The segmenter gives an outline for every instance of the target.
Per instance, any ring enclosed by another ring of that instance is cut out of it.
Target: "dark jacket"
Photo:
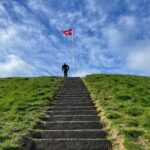
[[[69,66],[65,64],[62,66],[62,71],[66,71],[65,72],[69,70]]]

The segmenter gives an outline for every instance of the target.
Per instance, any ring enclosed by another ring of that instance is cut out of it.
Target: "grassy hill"
[[[87,76],[83,79],[88,88],[100,114],[102,122],[107,132],[109,137],[112,141],[115,149],[121,150],[125,149],[130,150],[150,150],[150,83],[150,77],[135,76],[125,75],[112,75],[98,74],[96,75],[91,75]],[[52,102],[54,96],[61,85],[63,79],[59,77],[37,77],[35,78],[10,78],[0,79],[0,150],[16,150],[20,142],[20,139],[29,132],[37,121],[41,113],[45,108],[49,104]]]
[[[83,79],[89,90],[98,109],[103,124],[104,124],[105,128],[109,134],[109,137],[112,141],[116,150],[119,146],[119,150],[127,149],[128,150],[150,150],[150,77],[135,76],[125,75],[106,75],[104,74],[100,75],[91,75],[87,76]]]
[[[62,78],[56,77],[37,77],[35,78],[10,78],[0,79],[0,150],[15,150],[18,145],[19,145],[20,139],[31,130],[35,123],[38,119],[41,113],[48,104],[52,101],[53,97],[56,93],[62,82]]]

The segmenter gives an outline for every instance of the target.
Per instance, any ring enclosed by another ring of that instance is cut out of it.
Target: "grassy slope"
[[[23,136],[28,133],[28,132],[33,126],[38,119],[38,118],[40,114],[44,109],[46,105],[47,105],[51,102],[54,95],[61,84],[62,78],[56,77],[38,77],[34,78],[12,78],[0,79],[0,150],[9,150],[9,149],[13,150],[17,147],[22,136]]]
[[[124,137],[123,138],[125,149],[130,150],[146,150],[150,149],[150,93],[150,78],[148,77],[137,76],[121,75],[102,75],[98,74],[100,75],[90,75],[84,78],[84,81],[88,88],[91,93],[92,96],[96,103],[98,102],[99,104],[100,114],[104,114],[104,116],[105,120],[109,121],[110,123],[108,128],[112,130],[114,129],[119,133],[120,137]],[[112,140],[113,142],[113,138],[111,136]]]

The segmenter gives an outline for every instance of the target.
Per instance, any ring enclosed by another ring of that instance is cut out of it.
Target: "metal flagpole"
[[[67,29],[69,30],[64,30],[63,32],[67,37],[68,35],[68,41],[69,39],[69,35],[73,36],[72,37],[72,42],[71,45],[72,43],[73,56],[73,63],[74,73],[76,73],[75,62],[75,51],[74,38],[74,33],[73,29]]]
[[[72,28],[72,43],[73,55],[73,61],[74,73],[76,73],[75,64],[75,53],[74,40],[74,30]]]

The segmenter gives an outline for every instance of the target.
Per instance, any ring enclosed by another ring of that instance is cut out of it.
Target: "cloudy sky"
[[[87,74],[96,73],[132,74],[143,75],[150,76],[150,0],[0,0],[0,77],[15,76],[27,76],[56,75],[62,75],[61,66],[65,61],[70,67],[69,75],[83,76]],[[75,62],[76,73],[74,73],[73,66],[73,60],[72,37],[64,37],[61,30],[73,28],[74,34]]]

